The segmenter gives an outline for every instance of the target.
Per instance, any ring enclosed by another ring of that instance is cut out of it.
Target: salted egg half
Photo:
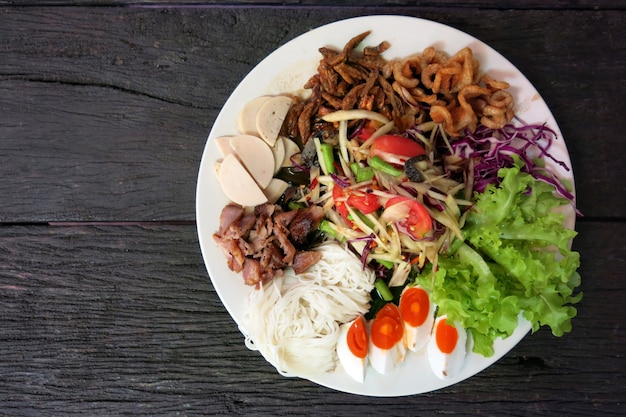
[[[435,320],[432,335],[427,346],[427,354],[431,369],[438,378],[445,379],[455,375],[460,371],[465,361],[466,351],[467,334],[464,328],[463,329],[457,321],[452,324],[447,323],[447,315],[442,315]]]
[[[368,360],[368,338],[365,320],[361,315],[354,320],[341,325],[337,346],[337,352],[338,358],[343,368],[348,375],[359,382],[363,383]]]
[[[430,338],[435,318],[435,304],[431,302],[428,292],[422,286],[407,286],[402,292],[400,299],[399,306],[405,329],[405,339],[407,347],[410,351],[417,352],[426,346]]]

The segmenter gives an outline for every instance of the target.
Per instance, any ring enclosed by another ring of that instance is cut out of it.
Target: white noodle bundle
[[[322,252],[322,259],[302,274],[297,275],[290,269],[285,270],[284,276],[274,278],[266,287],[253,291],[249,299],[249,307],[245,318],[249,334],[246,339],[246,345],[251,349],[259,350],[263,355],[279,372],[304,377],[331,371],[335,368],[337,359],[336,350],[340,324],[351,321],[359,315],[367,312],[369,308],[370,296],[375,277],[373,271],[368,269],[364,270],[358,258],[346,248],[334,243],[328,242],[315,249]]]

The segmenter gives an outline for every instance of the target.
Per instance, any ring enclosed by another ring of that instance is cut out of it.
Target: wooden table
[[[626,6],[621,0],[429,1],[420,2],[336,1],[240,2],[189,1],[184,7],[162,2],[24,0],[0,2],[0,415],[13,416],[186,416],[223,414],[252,415],[409,415],[586,416],[626,414],[625,328],[626,308],[626,94]],[[581,253],[584,296],[571,333],[557,339],[546,328],[528,337],[496,364],[465,382],[428,394],[397,398],[369,398],[338,392],[301,380],[282,377],[256,353],[246,350],[242,337],[214,291],[202,260],[195,227],[195,185],[202,149],[218,111],[242,77],[272,50],[311,28],[343,18],[372,14],[401,14],[434,20],[461,29],[493,46],[516,65],[539,90],[554,113],[568,144],[576,177],[578,207],[585,215],[578,220],[574,248]]]

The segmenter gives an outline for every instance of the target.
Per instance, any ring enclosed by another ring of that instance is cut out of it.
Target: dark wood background
[[[626,415],[625,329],[626,307],[626,144],[626,3],[617,0],[431,1],[294,1],[240,2],[188,1],[183,4],[159,1],[0,1],[0,416],[57,416],[346,415],[421,415],[571,416]],[[580,217],[574,246],[581,254],[584,297],[572,332],[558,339],[545,329],[527,337],[498,363],[463,383],[433,393],[399,398],[369,398],[337,392],[303,380],[280,377],[257,353],[246,350],[242,337],[215,294],[201,257],[195,226],[195,185],[202,149],[216,115],[238,82],[269,52],[311,28],[343,18],[370,14],[401,14],[434,20],[470,33],[500,51],[530,79],[552,109],[567,142],[575,172]]]

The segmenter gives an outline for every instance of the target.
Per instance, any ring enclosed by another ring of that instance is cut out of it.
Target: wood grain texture
[[[308,29],[334,20],[372,13],[410,15],[435,20],[466,31],[493,46],[514,63],[534,83],[552,109],[568,144],[576,174],[580,210],[588,217],[626,218],[626,193],[621,171],[624,142],[626,104],[620,97],[624,83],[626,24],[624,11],[539,10],[506,10],[449,8],[408,7],[366,8],[318,8],[288,7],[272,8],[214,7],[154,8],[6,7],[0,10],[0,153],[3,157],[0,188],[0,222],[190,220],[194,219],[195,182],[204,141],[222,105],[244,75],[268,53]],[[546,26],[547,22],[558,22],[558,31]],[[272,25],[257,25],[263,21],[271,21]]]
[[[623,99],[626,61],[626,4],[618,0],[424,1],[289,0],[276,2],[189,0],[184,7],[164,1],[84,0],[27,0],[19,2],[0,0],[0,307],[0,416],[200,416],[219,415],[284,416],[387,415],[396,416],[624,416],[626,384],[625,348],[626,190],[623,159],[626,106]],[[493,46],[516,65],[538,89],[554,113],[568,144],[575,172],[579,207],[586,216],[578,220],[574,249],[580,252],[583,298],[571,333],[556,339],[546,328],[529,336],[493,366],[462,383],[436,392],[400,398],[369,398],[337,392],[301,379],[281,377],[259,354],[245,349],[243,337],[219,300],[203,265],[194,224],[196,175],[206,138],[219,110],[239,81],[268,53],[311,28],[343,18],[372,14],[401,14],[434,20],[461,29]]]
[[[240,333],[222,306],[205,272],[193,226],[17,226],[0,228],[0,358],[0,415],[22,416],[123,415],[143,416],[258,415],[390,415],[490,415],[623,416],[622,396],[626,389],[626,369],[622,360],[626,338],[622,320],[626,315],[623,284],[626,225],[619,223],[583,223],[575,247],[582,255],[583,296],[572,332],[558,339],[544,329],[527,337],[498,363],[471,379],[438,392],[400,398],[370,398],[341,393],[302,380],[281,377],[257,353],[247,351]]]
[[[626,5],[620,0],[553,0],[549,2],[542,0],[464,0],[460,1],[454,0],[418,1],[412,0],[284,0],[185,0],[184,4],[209,7],[230,6],[264,7],[271,6],[303,6],[350,7],[354,6],[361,7],[448,7],[504,9],[517,9],[521,10],[534,9],[581,9],[585,10],[614,9],[622,10],[626,9]],[[51,5],[64,6],[148,6],[175,7],[181,3],[169,0],[20,0],[0,0],[0,5],[10,5],[47,6]]]

